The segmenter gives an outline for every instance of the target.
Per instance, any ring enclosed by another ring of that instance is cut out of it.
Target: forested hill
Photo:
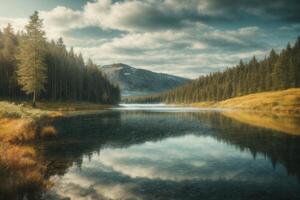
[[[185,85],[161,94],[145,97],[137,97],[126,100],[129,102],[155,102],[178,103],[189,103],[205,101],[218,101],[247,94],[268,91],[282,90],[284,89],[300,87],[300,36],[293,46],[289,45],[278,54],[272,49],[269,56],[259,62],[254,56],[248,63],[242,61],[237,65],[222,72],[218,72],[203,76]]]
[[[45,42],[45,53],[44,60],[46,67],[42,69],[45,74],[46,83],[41,87],[43,91],[39,94],[41,99],[52,101],[82,101],[114,104],[118,102],[120,98],[120,92],[118,87],[109,82],[99,69],[99,67],[90,60],[86,64],[84,61],[81,54],[75,54],[72,48],[68,51],[65,46],[61,38],[57,41]],[[20,63],[19,58],[20,47],[24,42],[27,36],[27,33],[14,33],[13,29],[9,24],[7,27],[0,31],[0,99],[23,99],[28,98],[20,84],[18,73],[17,74]],[[28,41],[25,45],[29,46]],[[37,76],[37,78],[41,78],[41,76]]]

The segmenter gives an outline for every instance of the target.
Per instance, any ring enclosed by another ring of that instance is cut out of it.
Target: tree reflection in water
[[[176,138],[191,134],[196,138],[211,138],[214,143],[233,147],[239,152],[249,152],[255,160],[259,154],[272,162],[274,169],[279,164],[285,168],[290,176],[296,176],[300,181],[300,137],[294,134],[290,135],[278,131],[287,129],[289,133],[297,133],[299,118],[289,119],[289,128],[278,129],[279,124],[269,129],[258,124],[250,125],[254,121],[261,121],[256,118],[247,124],[245,119],[249,119],[249,115],[233,115],[210,111],[204,112],[178,112],[174,113],[166,112],[122,111],[109,111],[104,113],[77,116],[56,120],[54,124],[58,131],[58,136],[54,139],[46,142],[40,141],[34,145],[37,161],[35,161],[45,168],[42,172],[43,182],[47,182],[54,177],[66,175],[75,168],[80,169],[85,158],[93,160],[94,154],[98,152],[108,153],[109,149],[125,151],[136,146],[142,146],[150,142],[157,145],[160,140],[163,146],[167,138]],[[281,198],[283,193],[290,192],[286,199],[294,197],[300,193],[295,192],[295,186],[281,192],[279,187],[277,193],[271,194],[275,190],[268,190],[269,185],[254,184],[249,181],[232,181],[224,179],[213,180],[209,178],[200,180],[196,179],[176,181],[172,180],[137,178],[133,179],[121,174],[110,172],[111,169],[101,170],[95,169],[98,175],[89,176],[89,180],[94,180],[104,188],[112,184],[127,186],[121,190],[134,190],[134,194],[127,197],[147,199],[155,198],[168,199],[180,199],[184,198],[191,199],[196,199],[200,197],[211,198],[223,198],[230,194],[231,199],[244,197],[251,198],[261,197],[262,194],[266,195],[265,199],[270,199],[270,197]],[[11,183],[5,187],[1,187],[1,198],[13,193],[18,194],[9,199],[20,199],[25,196],[30,199],[39,198],[46,194],[45,198],[60,198],[55,194],[43,192],[50,184],[41,184],[37,181],[39,187],[32,188],[18,187],[13,181],[20,182],[16,177],[9,180],[4,178],[4,183]],[[184,173],[194,172],[199,175],[197,167],[192,169],[188,159],[184,164],[179,165],[173,164],[169,170],[176,170],[175,166],[179,168],[177,172]],[[1,168],[1,177],[8,176],[8,172]],[[97,198],[103,199],[108,198],[97,193]],[[13,174],[19,174],[19,168],[15,168]],[[220,165],[219,171],[221,174],[224,169]],[[140,189],[134,189],[135,184],[139,185]],[[234,116],[240,116],[238,122]],[[134,159],[127,159],[134,164]],[[99,178],[106,181],[100,183]],[[165,152],[170,147],[164,147]],[[144,164],[150,161],[143,160]],[[103,165],[101,169],[108,167]],[[199,151],[199,155],[204,153]],[[98,164],[100,168],[102,163]]]

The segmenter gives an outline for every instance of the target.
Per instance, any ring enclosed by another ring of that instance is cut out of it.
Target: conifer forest
[[[120,100],[120,92],[118,86],[111,84],[97,66],[90,58],[86,63],[81,54],[76,54],[72,48],[67,49],[62,38],[55,41],[48,41],[40,29],[42,44],[40,40],[41,50],[37,51],[40,55],[42,50],[43,52],[40,62],[44,65],[41,69],[34,71],[40,74],[32,74],[30,64],[28,68],[21,67],[32,60],[34,50],[29,49],[33,47],[38,48],[33,44],[36,40],[30,40],[30,30],[35,27],[31,23],[35,23],[33,16],[37,17],[38,23],[42,22],[38,17],[37,13],[31,17],[31,22],[27,27],[27,31],[23,32],[14,32],[13,27],[9,24],[2,30],[0,30],[0,98],[10,100],[28,99],[32,97],[26,93],[30,94],[29,89],[34,85],[29,81],[38,76],[40,80],[40,88],[39,98],[45,100],[53,102],[60,101],[71,101],[75,102],[79,101],[100,103],[115,104]]]
[[[158,94],[142,97],[126,98],[126,102],[137,102],[142,103],[149,102],[184,103],[189,103],[205,101],[218,101],[247,94],[260,92],[281,90],[300,87],[300,36],[292,47],[289,43],[281,52],[277,53],[272,49],[267,57],[260,61],[259,62],[255,56],[248,62],[240,61],[237,65],[222,71],[217,72],[204,76],[200,76],[198,79],[191,81],[187,84],[170,91]]]

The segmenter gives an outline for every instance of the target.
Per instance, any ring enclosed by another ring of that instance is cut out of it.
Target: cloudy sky
[[[37,0],[0,0],[0,29],[10,23],[18,30],[22,29],[34,10],[38,10],[43,19],[47,35],[51,40],[62,36],[68,48],[73,46],[77,52],[82,52],[85,58],[92,58],[97,64],[102,65],[121,62],[136,67],[148,69],[159,72],[164,72],[192,78],[229,67],[236,63],[241,59],[247,60],[254,55],[262,59],[271,48],[279,50],[285,47],[288,42],[293,43],[300,34],[300,0],[294,0],[152,0],[51,0],[47,1]]]

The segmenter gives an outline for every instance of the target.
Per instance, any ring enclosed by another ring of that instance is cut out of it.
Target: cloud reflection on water
[[[288,179],[290,183],[297,185],[297,180],[292,177],[281,176],[286,173],[285,169],[280,165],[273,169],[271,163],[261,155],[257,155],[255,163],[251,154],[246,151],[242,152],[233,147],[206,136],[199,137],[191,135],[174,138],[170,138],[157,142],[147,142],[141,145],[135,145],[125,148],[114,149],[110,148],[103,149],[99,154],[94,153],[91,157],[84,157],[81,170],[74,166],[62,177],[55,179],[56,185],[53,190],[62,196],[74,199],[152,199],[153,195],[150,188],[156,188],[157,196],[161,193],[167,193],[169,194],[181,192],[175,190],[186,184],[192,184],[191,188],[200,186],[209,182],[217,185],[223,183],[230,185],[238,183],[241,185],[256,185],[254,186],[273,184],[284,187],[281,183],[282,178]]]

